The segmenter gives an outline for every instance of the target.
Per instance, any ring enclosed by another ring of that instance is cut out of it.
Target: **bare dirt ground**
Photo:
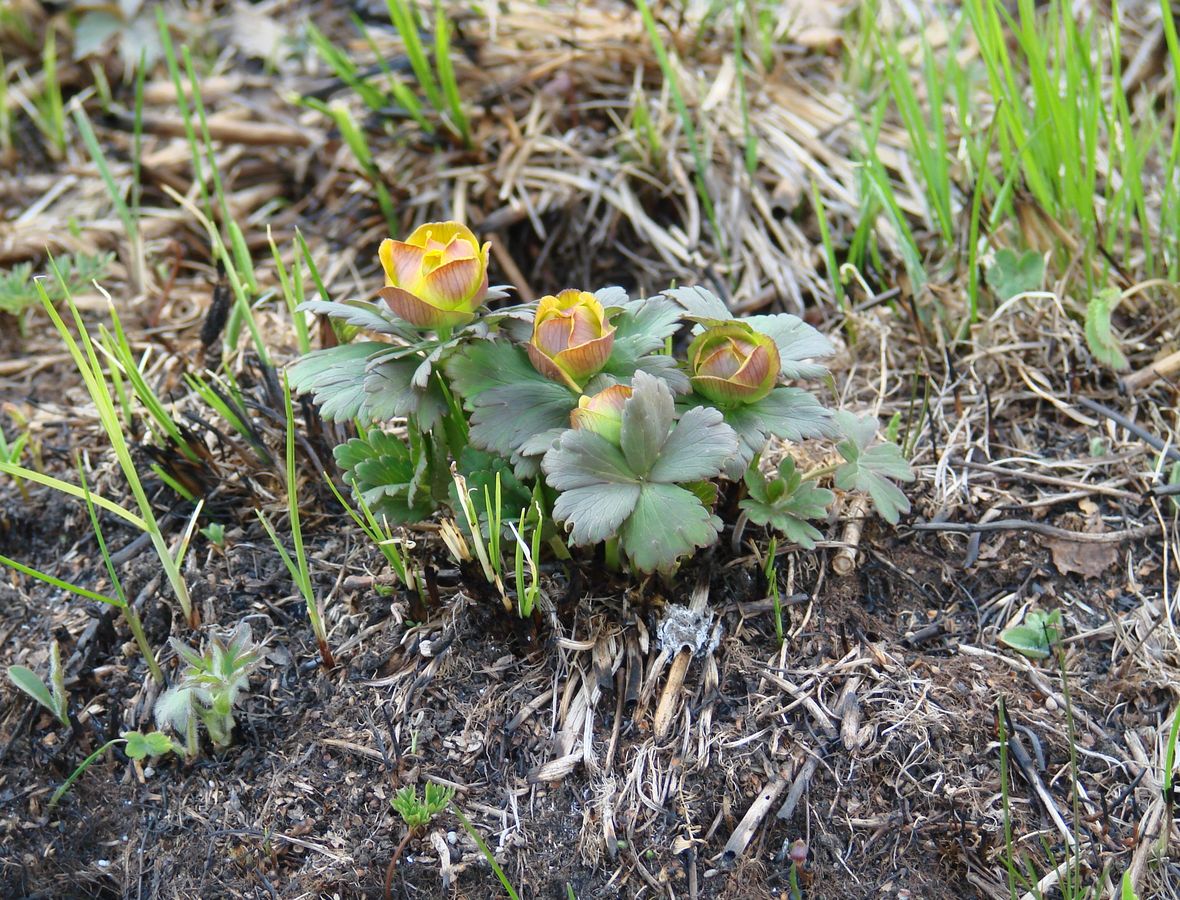
[[[388,801],[401,784],[447,784],[523,898],[788,898],[791,842],[807,843],[800,889],[808,899],[1008,897],[997,698],[1005,697],[1013,736],[1009,823],[1015,844],[1046,877],[1080,836],[1082,878],[1104,895],[1130,869],[1144,898],[1180,896],[1180,869],[1151,849],[1172,826],[1160,778],[1180,667],[1174,605],[1175,510],[1156,493],[1159,447],[1174,432],[1175,385],[1161,378],[1132,391],[1091,358],[1074,308],[1037,296],[992,311],[958,343],[912,295],[885,233],[881,263],[841,312],[832,299],[811,192],[814,183],[842,241],[857,220],[855,96],[838,91],[839,21],[800,21],[777,66],[752,86],[762,157],[756,179],[744,174],[735,111],[707,93],[689,99],[708,114],[712,190],[730,250],[719,254],[691,182],[691,160],[636,13],[608,4],[570,10],[508,2],[487,18],[459,15],[460,80],[475,109],[475,150],[423,135],[397,111],[367,112],[296,37],[304,17],[366,59],[344,11],[277,4],[271,18],[296,49],[265,61],[241,38],[251,6],[188,12],[194,50],[209,70],[201,89],[214,121],[241,126],[213,143],[228,202],[258,260],[260,292],[277,288],[266,228],[285,249],[300,228],[334,297],[367,296],[379,279],[375,247],[388,232],[368,181],[327,117],[286,102],[292,91],[351,103],[404,223],[462,217],[496,246],[492,279],[533,297],[571,284],[619,284],[641,297],[675,282],[708,284],[740,311],[796,311],[839,343],[825,399],[887,420],[897,411],[918,472],[911,515],[894,529],[856,507],[838,507],[816,551],[779,547],[785,639],[779,646],[761,564],[768,535],[750,527],[690,562],[671,583],[611,576],[593,555],[546,568],[547,605],[533,624],[506,615],[476,573],[458,568],[428,527],[414,533],[432,588],[428,608],[391,584],[383,559],[337,506],[319,475],[339,434],[305,402],[299,414],[303,527],[339,668],[321,671],[303,604],[252,509],[283,516],[283,481],[194,396],[182,376],[214,365],[201,333],[221,281],[204,228],[176,196],[197,197],[172,88],[162,68],[147,79],[141,229],[150,266],[142,280],[102,182],[79,142],[55,161],[26,121],[0,181],[0,263],[44,259],[43,250],[118,253],[104,282],[151,379],[209,453],[198,468],[140,434],[136,458],[190,478],[228,534],[224,550],[197,537],[185,573],[207,625],[248,622],[269,644],[228,750],[145,766],[112,749],[51,813],[47,798],[87,754],[125,729],[149,726],[156,689],[116,613],[7,572],[0,577],[0,662],[44,670],[51,639],[61,643],[75,716],[67,730],[5,682],[0,689],[0,895],[7,897],[385,897],[386,868],[405,830]],[[27,422],[45,471],[70,479],[81,453],[98,493],[124,500],[127,492],[79,379],[44,316],[36,312],[23,336],[9,319],[0,326],[0,428]],[[98,590],[107,582],[84,508],[43,488],[0,477],[0,553]],[[504,890],[471,838],[448,813],[404,850],[389,889],[393,897],[495,898]],[[172,615],[149,547],[126,558],[121,574],[154,646],[186,630]],[[262,444],[281,456],[284,426],[274,377],[248,349],[232,361]],[[998,644],[998,633],[1031,609],[1064,612],[1064,664],[1029,661]],[[684,665],[654,637],[664,608],[696,601],[712,612],[713,646]],[[1176,335],[1176,306],[1142,300],[1119,310],[1137,370]],[[109,62],[115,112],[91,112],[118,179],[129,179],[128,86]],[[277,367],[296,357],[293,329],[280,300],[260,303],[258,321]],[[621,125],[642,96],[668,146],[657,157]],[[951,252],[933,289],[949,309],[962,309],[965,262]],[[192,510],[159,480],[147,482],[173,536]],[[71,62],[60,73],[67,95],[93,104],[89,69]],[[705,40],[692,58],[710,85],[726,77],[723,55]],[[834,451],[821,442],[771,450],[822,466]],[[93,327],[109,316],[106,298],[87,291],[78,300]],[[111,548],[124,549],[136,535],[104,515]],[[980,525],[973,535],[915,528],[928,523]],[[901,155],[902,132],[887,123],[882,145]],[[842,576],[833,561],[851,549],[854,566]]]

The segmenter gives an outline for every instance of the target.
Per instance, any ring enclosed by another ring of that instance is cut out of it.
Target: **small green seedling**
[[[263,645],[254,641],[248,624],[242,623],[231,634],[213,634],[202,654],[174,638],[170,640],[173,648],[187,665],[178,681],[158,699],[155,708],[155,716],[159,727],[171,727],[185,738],[185,754],[194,757],[199,750],[197,728],[198,722],[204,725],[215,747],[225,747],[231,743],[234,724],[233,709],[248,686],[249,675],[263,660]]]
[[[995,252],[994,260],[986,273],[987,283],[999,301],[1004,302],[1019,295],[1041,289],[1045,274],[1045,261],[1043,256],[1035,250],[1029,250],[1020,255],[1010,248],[1003,248]]]
[[[1032,611],[1026,615],[1022,624],[1007,628],[1000,636],[1000,641],[1017,652],[1031,659],[1043,660],[1049,658],[1059,638],[1062,619],[1060,610],[1054,610],[1050,612]]]
[[[8,677],[12,683],[51,713],[65,726],[69,728],[68,699],[64,684],[64,675],[58,642],[54,640],[51,645],[49,676],[48,687],[35,672],[24,666],[16,665],[8,667]]]
[[[408,828],[412,831],[419,831],[429,825],[432,820],[446,808],[455,794],[455,789],[428,782],[424,786],[423,797],[419,800],[416,788],[410,784],[401,788],[390,801],[391,805],[400,815]]]
[[[130,759],[138,761],[150,756],[157,757],[176,750],[175,746],[167,735],[158,731],[145,734],[136,731],[122,732],[121,737],[107,742],[83,761],[50,798],[49,809],[53,809],[64,795],[87,769],[108,750],[118,743],[126,743],[125,752]]]
[[[212,522],[198,531],[204,537],[212,544],[222,550],[225,545],[225,527],[222,523]]]
[[[793,459],[785,456],[780,463],[778,477],[768,480],[759,469],[756,457],[744,477],[749,496],[739,504],[750,520],[758,525],[769,525],[805,549],[812,549],[824,535],[807,520],[825,517],[834,499],[833,492],[804,479],[797,471]]]
[[[881,517],[891,524],[897,524],[901,513],[908,513],[911,507],[908,498],[893,481],[912,482],[917,477],[897,446],[889,442],[874,443],[877,427],[876,419],[871,416],[859,418],[850,412],[841,410],[835,414],[835,422],[846,438],[836,447],[846,461],[835,470],[835,485],[842,490],[856,489],[868,494]]]
[[[1087,305],[1084,327],[1087,344],[1091,352],[1100,363],[1116,370],[1128,369],[1129,365],[1118,338],[1112,330],[1112,315],[1122,298],[1121,292],[1116,288],[1109,288],[1096,292]]]

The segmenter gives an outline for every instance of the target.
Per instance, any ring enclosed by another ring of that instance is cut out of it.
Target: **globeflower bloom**
[[[573,289],[541,298],[536,312],[532,338],[526,349],[530,360],[539,373],[551,379],[564,382],[573,390],[580,391],[583,384],[606,364],[613,346],[615,328],[607,321],[605,309],[593,294]]]
[[[616,446],[620,444],[621,436],[622,413],[625,402],[632,396],[632,388],[624,385],[614,385],[592,396],[582,395],[579,399],[578,407],[570,412],[571,425],[574,429],[590,431],[604,438]]]
[[[460,222],[427,223],[415,229],[405,241],[386,239],[380,244],[379,257],[385,273],[387,286],[378,293],[395,313],[414,326],[433,329],[452,329],[472,321],[488,290],[488,259],[490,243],[480,244],[472,231]]]
[[[708,328],[694,339],[688,349],[689,374],[694,391],[721,406],[732,406],[754,403],[766,397],[774,387],[779,376],[781,364],[777,346],[772,338],[754,331],[748,324],[734,321]]]

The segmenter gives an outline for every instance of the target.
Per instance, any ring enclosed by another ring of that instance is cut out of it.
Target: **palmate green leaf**
[[[620,378],[630,377],[637,369],[653,367],[649,359],[644,366],[640,361],[664,347],[665,341],[679,329],[682,319],[682,310],[663,296],[631,301],[620,304],[620,312],[614,315],[611,320],[616,329],[611,355],[603,371]]]
[[[467,403],[468,409],[473,409],[472,402],[483,393],[498,387],[519,385],[529,383],[554,384],[533,367],[522,347],[502,340],[486,339],[466,344],[445,361],[444,368],[453,388]]]
[[[425,364],[429,373],[429,363],[416,355],[394,358],[380,355],[369,360],[364,377],[364,389],[366,394],[365,409],[368,418],[374,421],[387,421],[399,417],[414,416],[420,429],[426,431],[433,429],[446,411],[447,404],[438,380],[428,375],[425,388],[415,382],[420,371]]]
[[[633,566],[642,571],[670,570],[681,555],[714,542],[721,524],[702,503],[702,495],[676,485],[677,481],[694,483],[717,476],[725,460],[737,452],[737,438],[715,409],[698,407],[688,411],[674,423],[675,406],[669,386],[658,378],[638,371],[633,381],[633,396],[624,403],[620,448],[593,432],[570,429],[546,452],[542,466],[549,484],[560,492],[554,507],[554,518],[570,528],[572,542],[578,545],[595,543],[617,535]]]
[[[705,288],[698,286],[689,286],[668,289],[664,291],[664,295],[673,299],[683,308],[687,315],[695,319],[704,319],[724,321],[734,318],[732,313],[723,301]]]
[[[368,399],[365,387],[366,366],[370,357],[389,350],[389,344],[377,342],[357,342],[308,353],[288,369],[288,379],[292,389],[300,393],[311,393],[319,406],[321,414],[325,419],[344,422],[359,416]]]
[[[1029,611],[1021,624],[1007,628],[1000,635],[1001,642],[1025,656],[1032,659],[1047,659],[1051,654],[1053,645],[1058,641],[1062,619],[1060,610],[1052,610],[1051,612]]]
[[[1121,297],[1121,292],[1115,288],[1109,288],[1100,291],[1091,299],[1087,307],[1084,326],[1086,340],[1091,352],[1098,361],[1114,370],[1125,370],[1130,365],[1121,349],[1119,340],[1112,331],[1111,319],[1113,311]]]
[[[634,509],[640,489],[638,476],[631,469],[621,449],[594,432],[569,429],[562,434],[557,445],[546,454],[543,466],[549,484],[560,492],[554,505],[554,518],[569,525],[572,543],[579,546],[596,543],[613,536],[621,524]]]
[[[807,549],[812,549],[823,534],[807,521],[824,517],[834,500],[834,494],[829,490],[817,487],[813,482],[803,480],[790,457],[785,457],[780,464],[778,477],[768,481],[754,465],[749,468],[744,478],[750,495],[739,504],[753,523],[772,526],[790,540]]]
[[[831,414],[810,392],[794,387],[778,387],[760,401],[723,410],[724,421],[733,428],[739,438],[739,451],[725,464],[724,473],[729,480],[736,481],[740,479],[754,456],[762,451],[768,437],[772,435],[791,442],[798,442],[809,438],[832,436],[838,433]],[[687,402],[708,402],[692,395]]]
[[[633,511],[622,525],[621,543],[635,567],[644,572],[669,571],[679,558],[715,542],[722,527],[722,521],[702,505],[700,499],[692,492],[676,485],[649,483],[643,484]]]
[[[526,477],[536,472],[536,461],[527,459],[543,454],[559,434],[570,426],[570,413],[577,405],[577,396],[562,384],[545,380],[500,386],[480,393],[472,403],[469,437],[471,444],[480,449],[491,451],[512,459],[520,476]]]
[[[891,443],[873,444],[877,425],[873,416],[859,418],[847,411],[839,411],[835,417],[836,423],[847,438],[836,447],[846,461],[835,470],[835,484],[843,490],[857,489],[868,494],[879,514],[890,524],[897,524],[901,513],[910,511],[910,504],[904,493],[890,479],[906,482],[915,481],[915,475],[898,447]]]
[[[830,356],[836,351],[830,341],[816,329],[793,314],[756,315],[742,319],[756,331],[774,339],[779,351],[782,375],[789,379],[806,379],[822,377],[827,371],[827,367],[810,360]],[[698,321],[698,331],[703,323],[728,321],[735,318],[721,299],[699,285],[664,291],[665,295],[675,300],[685,311],[688,317]]]
[[[580,547],[601,542],[616,535],[624,521],[634,512],[642,489],[638,482],[601,483],[560,492],[554,504],[553,514],[556,521],[568,523],[571,543]]]
[[[999,300],[1003,302],[1021,294],[1041,289],[1045,272],[1045,261],[1043,255],[1034,250],[1029,250],[1019,256],[1012,248],[1002,248],[995,253],[994,260],[987,270],[986,279],[989,286]]]
[[[141,760],[149,756],[159,756],[174,751],[174,746],[168,735],[158,731],[150,732],[146,734],[136,731],[129,731],[120,734],[126,743],[124,749],[127,756],[132,759]]]
[[[392,315],[381,303],[367,301],[351,301],[341,302],[313,299],[302,302],[297,308],[297,312],[310,312],[327,316],[353,326],[377,333],[403,337],[412,342],[419,336],[397,320]]]
[[[427,491],[419,490],[419,462],[406,444],[395,436],[376,429],[369,432],[366,438],[354,438],[336,448],[334,454],[337,463],[345,472],[345,478],[364,499],[376,516],[385,518],[393,525],[417,522],[429,517],[434,510]]]

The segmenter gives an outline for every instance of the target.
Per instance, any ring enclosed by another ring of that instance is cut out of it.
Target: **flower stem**
[[[818,480],[832,473],[837,469],[839,464],[831,464],[818,467],[809,471],[802,476],[802,480]]]
[[[604,545],[604,558],[605,564],[608,570],[614,572],[620,572],[620,566],[619,539],[615,536],[607,540]]]

